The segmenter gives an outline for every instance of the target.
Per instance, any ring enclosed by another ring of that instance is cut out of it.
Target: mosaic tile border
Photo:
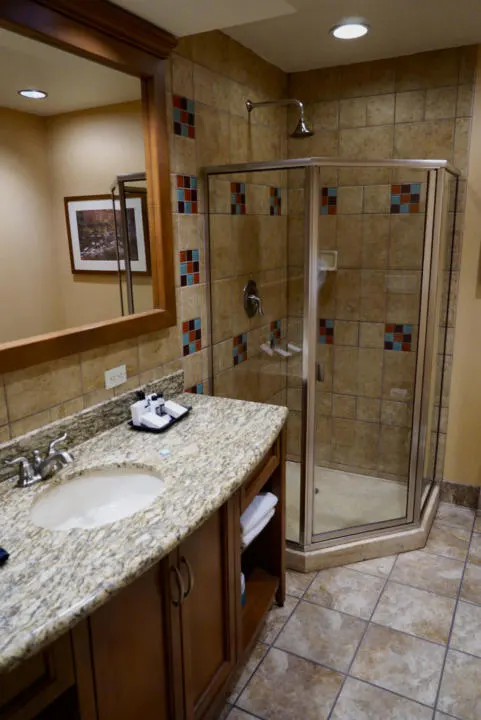
[[[420,212],[420,199],[421,187],[420,183],[408,183],[400,185],[391,185],[391,214],[411,214]]]
[[[388,323],[385,324],[384,345],[385,350],[408,352],[412,351],[412,336],[413,328],[412,324],[396,324]]]
[[[185,389],[186,394],[187,393],[194,394],[204,394],[204,384],[205,383],[201,382],[190,387]]]
[[[270,332],[269,337],[271,346],[276,346],[280,344],[281,338],[281,320],[275,320],[270,323]]]
[[[181,175],[176,175],[177,195],[177,208],[179,214],[197,214],[198,210],[198,201],[197,180],[197,176]]]
[[[321,207],[320,209],[321,215],[333,215],[337,214],[337,196],[338,188],[333,186],[329,187],[322,187],[321,192]]]
[[[282,195],[281,188],[275,187],[269,187],[269,211],[271,216],[281,216],[282,200]]]
[[[231,215],[246,215],[246,192],[245,183],[241,183],[231,182]]]
[[[182,287],[196,285],[200,283],[200,252],[198,248],[193,250],[188,250],[180,251],[179,255],[180,259],[180,283]]]
[[[247,360],[247,332],[242,334],[234,337],[233,340],[233,360],[234,366],[236,366]]]
[[[200,351],[202,346],[201,341],[202,336],[201,331],[201,318],[195,318],[182,323],[182,335],[183,355],[184,357]]]
[[[192,139],[195,139],[195,102],[185,97],[178,95],[173,95],[173,124],[174,134],[180,136]]]
[[[334,319],[319,319],[319,335],[318,339],[320,344],[327,344],[331,345],[334,341]]]

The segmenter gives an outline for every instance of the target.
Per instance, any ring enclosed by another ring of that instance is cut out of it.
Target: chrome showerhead
[[[305,121],[303,113],[301,113],[296,127],[294,131],[290,135],[290,137],[295,138],[304,138],[313,136],[314,134],[313,130],[309,128]]]
[[[246,102],[246,107],[249,113],[253,111],[257,107],[276,105],[287,105],[294,104],[298,106],[299,110],[299,118],[295,130],[290,135],[290,137],[297,138],[303,138],[310,137],[315,134],[312,129],[306,124],[304,113],[304,106],[302,102],[296,99],[274,100],[254,102],[248,99]]]

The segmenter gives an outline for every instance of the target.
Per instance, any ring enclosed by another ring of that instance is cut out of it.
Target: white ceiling
[[[117,4],[180,36],[215,29],[222,29],[241,43],[288,72],[357,62],[461,45],[481,43],[481,0],[112,0]],[[329,28],[344,19],[354,16],[363,18],[371,25],[371,32],[363,39],[352,41],[338,41],[329,35]]]
[[[140,81],[137,79],[14,33],[0,29],[0,66],[3,70],[0,74],[0,106],[40,115],[52,115],[138,99],[141,93]],[[18,95],[18,90],[29,88],[40,89],[48,93],[46,100],[29,100]]]

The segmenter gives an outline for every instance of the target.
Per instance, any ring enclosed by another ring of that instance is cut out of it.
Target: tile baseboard
[[[440,497],[441,501],[474,509],[477,509],[480,501],[480,487],[478,486],[455,483],[443,480],[440,487]]]

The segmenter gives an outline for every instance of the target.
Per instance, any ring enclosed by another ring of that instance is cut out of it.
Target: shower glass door
[[[409,509],[411,447],[419,329],[422,293],[426,209],[427,171],[394,168],[321,167],[318,176],[318,243],[311,243],[316,276],[310,278],[315,284],[315,377],[312,477],[312,540],[342,533],[369,530],[372,524],[388,526],[408,517]]]

